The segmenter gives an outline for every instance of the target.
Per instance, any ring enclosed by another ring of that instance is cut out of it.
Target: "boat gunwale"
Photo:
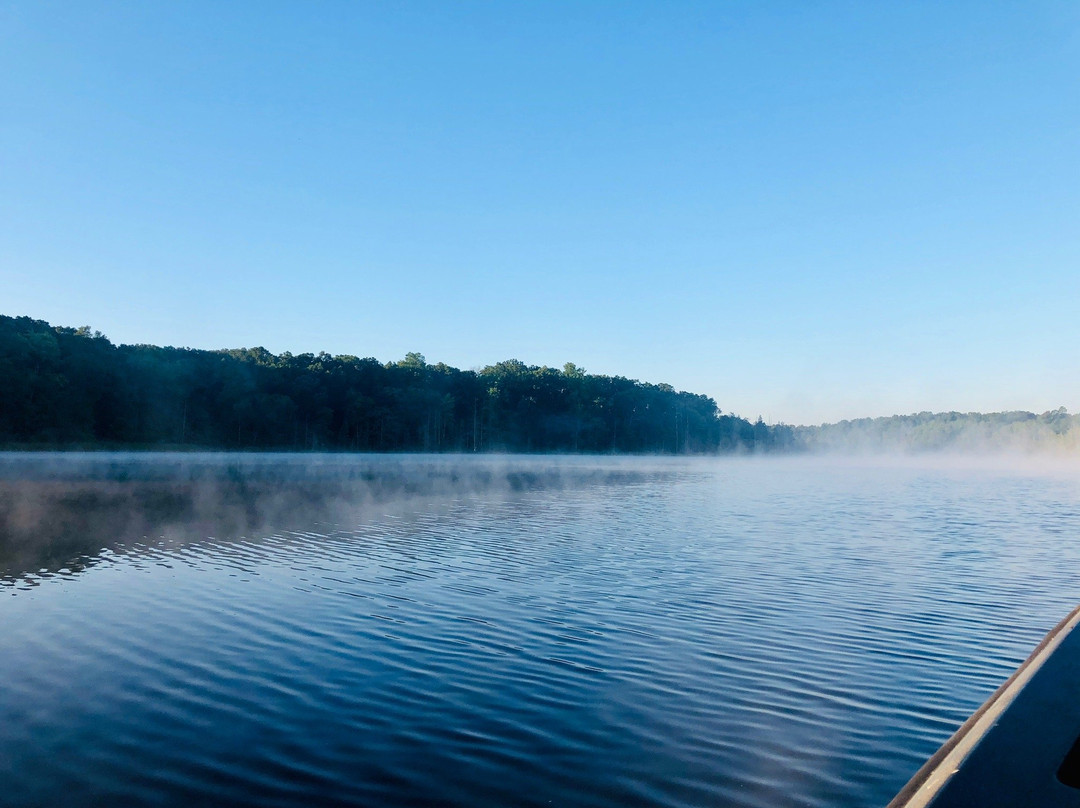
[[[1078,605],[1047,634],[1026,659],[927,761],[888,804],[885,808],[923,808],[931,803],[982,739],[996,723],[997,719],[1007,708],[1058,646],[1080,622],[1080,605]]]

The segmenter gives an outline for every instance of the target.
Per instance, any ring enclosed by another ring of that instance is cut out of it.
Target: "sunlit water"
[[[203,513],[196,528],[173,524],[40,569],[9,568],[0,588],[0,803],[7,805],[280,805],[871,806],[883,804],[1080,598],[1080,474],[1067,468],[1045,473],[966,464],[839,462],[803,458],[694,461],[564,460],[574,468],[618,469],[621,473],[552,486],[469,487],[414,500],[372,503],[329,525],[317,502],[304,524],[213,538]]]

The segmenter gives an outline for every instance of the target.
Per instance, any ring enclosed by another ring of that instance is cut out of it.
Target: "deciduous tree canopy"
[[[428,363],[423,355],[413,352],[394,364],[347,355],[271,353],[263,348],[211,351],[141,345],[116,345],[90,328],[53,327],[44,321],[0,316],[0,443],[7,445],[114,447],[184,446],[232,449],[395,451],[464,451],[696,453],[783,448],[793,444],[792,429],[722,414],[712,398],[616,376],[591,375],[569,362],[561,370],[508,360],[475,371]]]

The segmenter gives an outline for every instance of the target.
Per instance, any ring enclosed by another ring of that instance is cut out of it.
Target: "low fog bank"
[[[1072,415],[1064,407],[1039,414],[1021,411],[996,413],[923,413],[851,420],[817,426],[794,427],[796,445],[800,450],[817,453],[863,454],[894,454],[939,453],[993,455],[1043,454],[1067,456],[1080,453],[1080,415]]]
[[[626,483],[675,472],[677,460],[641,459],[632,463],[613,458],[512,456],[193,454],[153,453],[0,453],[0,577],[90,564],[101,550],[163,541],[168,543],[232,538],[322,526],[329,530],[351,528],[366,519],[439,501],[458,499],[480,494],[490,498],[541,489],[567,490],[584,486]]]

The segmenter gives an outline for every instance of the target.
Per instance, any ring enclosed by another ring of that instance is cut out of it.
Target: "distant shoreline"
[[[272,353],[262,348],[209,351],[148,345],[116,345],[88,327],[58,327],[27,317],[0,316],[0,451],[261,452],[496,454],[611,456],[705,456],[819,451],[867,453],[897,451],[1080,451],[1080,417],[1062,408],[1048,412],[930,413],[849,420],[815,426],[768,424],[723,412],[713,398],[623,377],[590,374],[570,362],[558,369],[508,360],[477,370],[460,370],[413,353],[394,363],[348,355]]]
[[[349,355],[272,353],[260,347],[212,351],[144,345],[116,345],[88,327],[58,327],[27,317],[0,316],[0,445],[29,448],[198,447],[229,451],[492,452],[606,454],[700,454],[791,449],[792,429],[723,413],[713,398],[623,377],[590,374],[570,362],[560,368],[530,366],[512,358],[478,370],[461,370],[441,363],[431,364],[418,352],[391,363]]]

